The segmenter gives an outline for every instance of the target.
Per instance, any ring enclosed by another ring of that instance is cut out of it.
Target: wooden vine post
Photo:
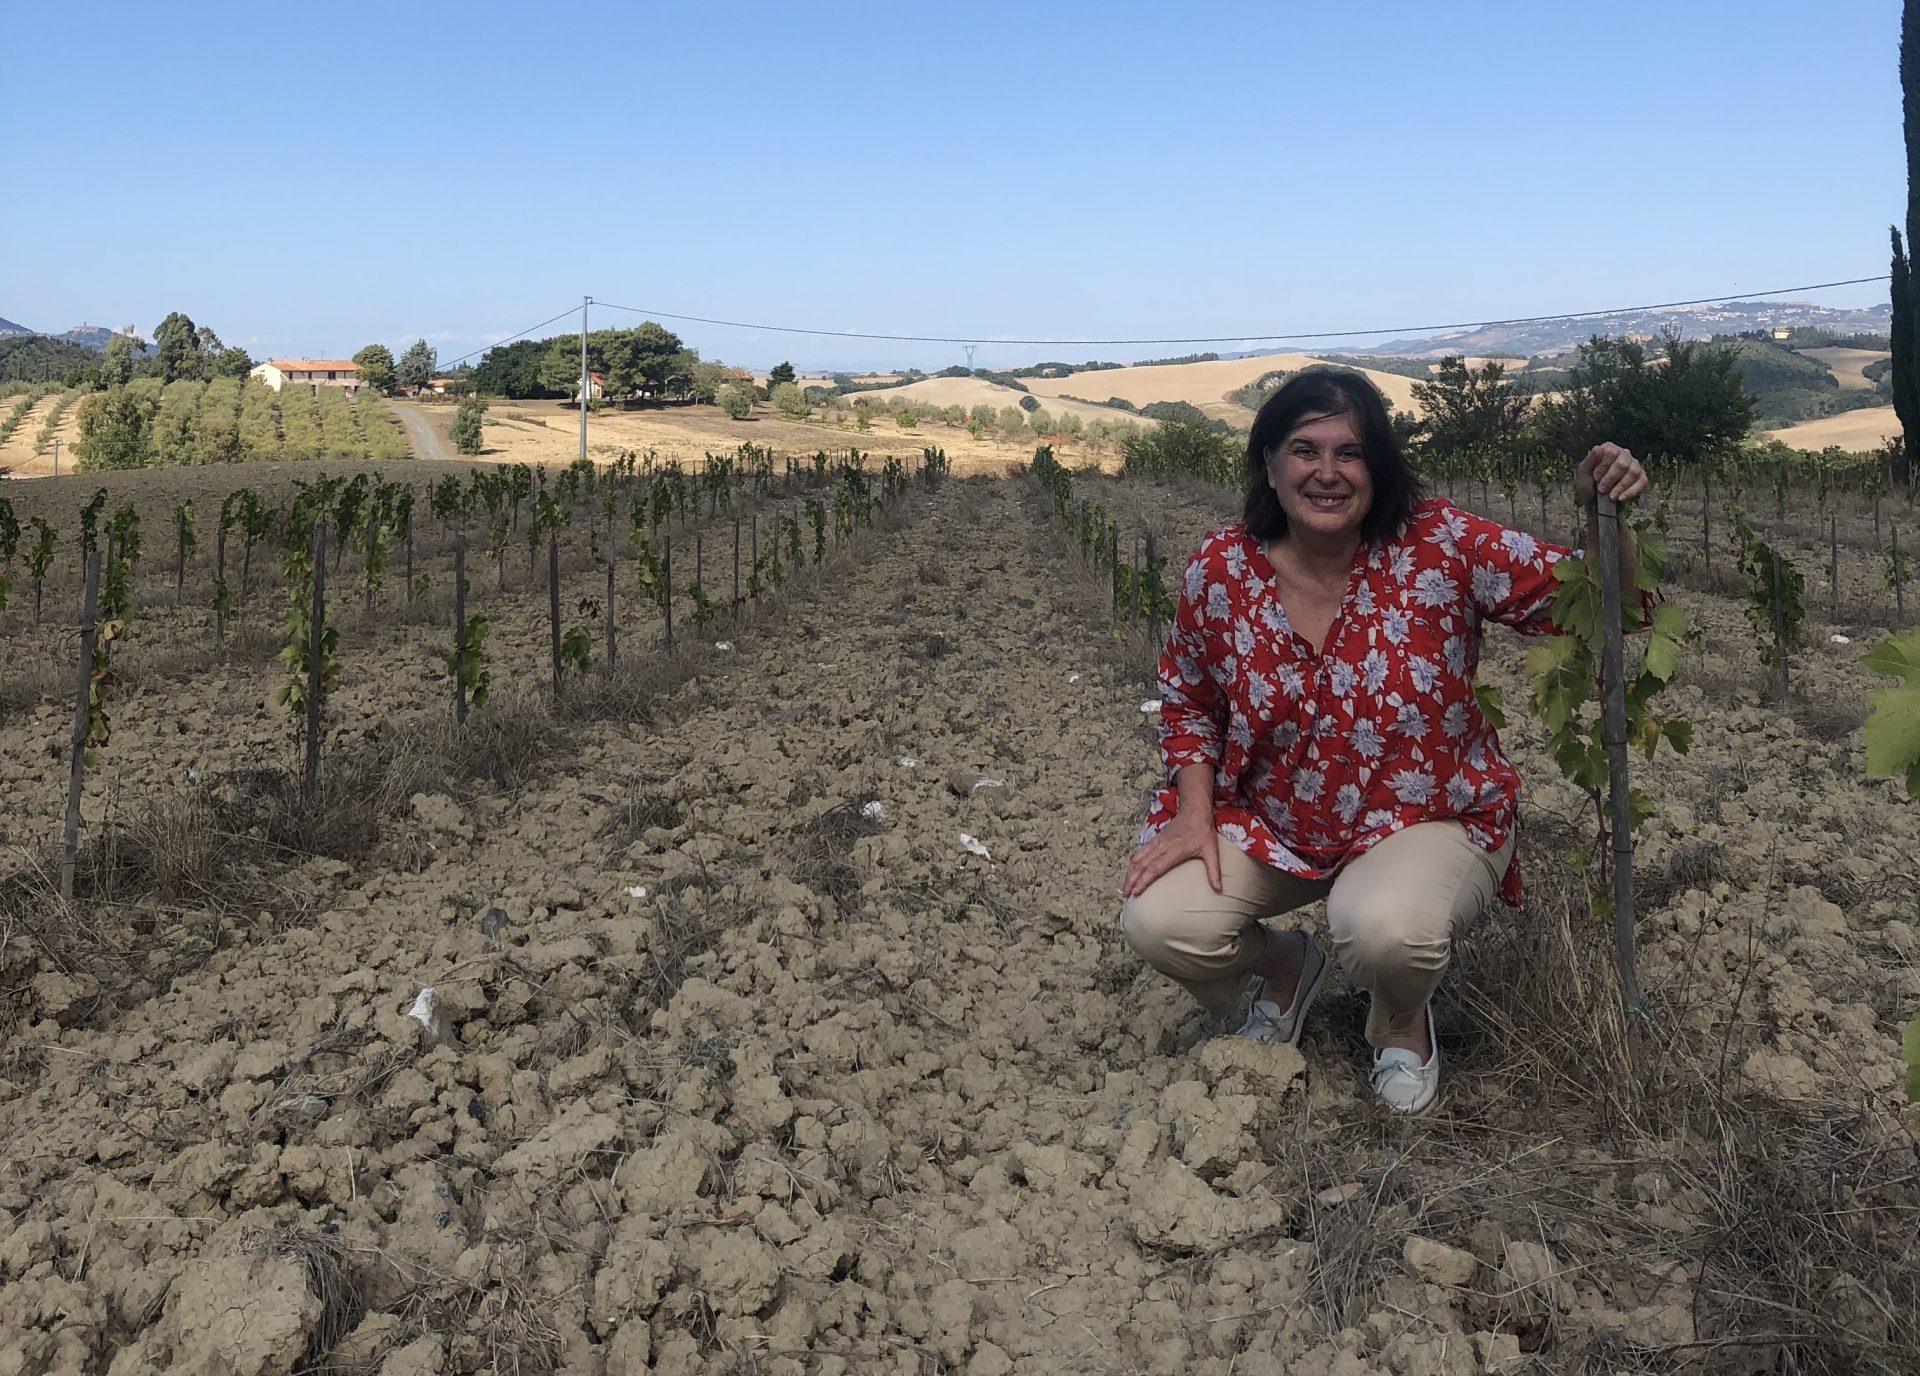
[[[606,533],[606,646],[607,664],[610,670],[617,664],[617,632],[615,608],[615,578],[617,558],[614,531],[614,523],[610,516]]]
[[[1896,629],[1904,629],[1904,617],[1903,570],[1898,541],[1898,527],[1890,525],[1891,549],[1891,568],[1896,616]]]
[[[741,582],[740,578],[741,558],[741,521],[736,513],[734,521],[733,560],[733,598],[732,603],[733,619],[737,624],[741,603]]]
[[[1112,601],[1113,611],[1117,615],[1119,607],[1121,578],[1118,560],[1118,540],[1117,521],[1108,527],[1108,561],[1111,577]]]
[[[673,626],[672,547],[670,535],[664,539],[663,550],[663,571],[662,580],[664,585],[662,600],[665,624],[665,645],[670,651],[673,641]]]
[[[325,661],[325,631],[326,529],[324,521],[316,521],[313,530],[312,561],[312,596],[309,628],[308,679],[306,697],[305,752],[303,786],[309,798],[315,793],[319,779],[323,690]]]
[[[1771,585],[1773,629],[1778,665],[1778,686],[1781,706],[1783,710],[1789,706],[1790,698],[1788,652],[1788,637],[1781,560],[1776,550],[1771,552]]]
[[[224,584],[225,575],[226,529],[223,524],[217,532],[216,543],[216,564],[215,581],[217,586]],[[222,598],[216,604],[215,619],[216,645],[224,645],[225,616],[224,605],[226,599]]]
[[[1837,516],[1830,518],[1829,567],[1830,596],[1833,612],[1837,617],[1839,606],[1837,571]]]
[[[548,583],[549,601],[551,661],[554,695],[558,698],[562,690],[562,671],[559,596],[559,575],[557,534],[549,532]]]
[[[465,563],[466,545],[464,528],[456,530],[455,543],[454,629],[454,671],[451,676],[454,681],[456,723],[464,725],[467,717],[468,707],[461,658],[465,642],[465,596],[466,592]]]
[[[1631,797],[1628,770],[1621,571],[1619,563],[1619,522],[1617,505],[1611,497],[1596,493],[1598,516],[1598,556],[1601,597],[1603,730],[1608,769],[1613,915],[1616,961],[1628,1009],[1643,1007],[1637,979],[1633,890]]]
[[[80,643],[76,684],[73,732],[71,737],[69,785],[65,818],[61,889],[62,900],[72,901],[74,894],[81,798],[84,783],[85,753],[90,723],[89,702],[91,690],[97,607],[101,570],[101,557],[98,550],[92,550],[86,556],[80,623]]]

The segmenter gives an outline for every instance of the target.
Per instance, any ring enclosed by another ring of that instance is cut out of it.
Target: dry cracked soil
[[[810,1373],[1199,1373],[1205,1376],[1442,1376],[1493,1371],[1898,1371],[1915,1338],[1916,1159],[1894,1032],[1920,995],[1914,925],[1920,811],[1862,770],[1863,645],[1816,649],[1802,679],[1806,720],[1766,707],[1733,603],[1681,594],[1708,639],[1669,697],[1699,733],[1694,753],[1647,767],[1658,810],[1640,835],[1642,969],[1659,1025],[1626,1025],[1613,1007],[1605,934],[1565,857],[1591,829],[1587,802],[1558,778],[1521,711],[1505,734],[1527,780],[1528,911],[1495,913],[1463,940],[1440,1014],[1451,1070],[1438,1111],[1406,1123],[1367,1103],[1358,998],[1336,987],[1298,1053],[1228,1039],[1129,955],[1114,927],[1119,871],[1155,778],[1147,635],[1126,635],[1031,482],[974,477],[919,491],[784,600],[662,684],[644,714],[573,722],[509,781],[393,799],[387,834],[359,860],[293,859],[238,910],[190,893],[18,914],[0,968],[0,1373]],[[90,789],[88,835],[160,798],[179,810],[285,746],[259,653],[130,682]],[[438,627],[402,623],[377,653],[347,639],[336,743],[378,741],[383,720],[444,710]],[[66,711],[51,694],[0,717],[0,771],[13,853],[41,847],[60,813]],[[1232,513],[1221,493],[1079,475],[1076,488],[1181,552]],[[495,606],[502,688],[541,678],[542,596]],[[1520,644],[1493,634],[1487,673],[1521,703]],[[205,635],[204,618],[156,607],[129,636]],[[529,689],[480,711],[539,714]]]

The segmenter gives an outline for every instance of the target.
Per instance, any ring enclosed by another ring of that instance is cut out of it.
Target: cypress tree
[[[1902,97],[1903,130],[1907,161],[1907,198],[1905,242],[1898,225],[1891,228],[1892,254],[1890,291],[1892,307],[1891,350],[1891,382],[1896,412],[1903,434],[1902,466],[1910,473],[1920,450],[1920,358],[1916,358],[1916,306],[1907,247],[1920,241],[1920,177],[1916,177],[1915,157],[1920,157],[1920,0],[1904,0],[1899,49],[1899,72]]]

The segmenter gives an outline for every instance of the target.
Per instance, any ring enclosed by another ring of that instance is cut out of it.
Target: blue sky
[[[876,333],[1091,339],[1357,328],[1591,309],[1884,273],[1888,227],[1904,207],[1894,0],[1672,0],[1594,5],[1230,4],[542,7],[493,3],[356,10],[213,4],[90,6],[82,37],[67,6],[4,0],[7,202],[0,209],[0,316],[37,329],[155,323],[177,308],[255,353],[329,355],[425,335],[448,360],[594,297],[656,311]],[[958,346],[819,339],[666,321],[705,356],[752,366],[940,366],[965,360]],[[1183,353],[1184,348],[988,345],[975,365]],[[1867,305],[1886,299],[1880,284],[1817,294],[1828,305]],[[641,318],[597,311],[595,325]]]

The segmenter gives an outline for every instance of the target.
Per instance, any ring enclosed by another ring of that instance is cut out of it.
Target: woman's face
[[[1372,500],[1373,487],[1354,417],[1347,413],[1304,418],[1267,456],[1267,475],[1287,519],[1289,534],[1299,533],[1326,539],[1357,537]]]

